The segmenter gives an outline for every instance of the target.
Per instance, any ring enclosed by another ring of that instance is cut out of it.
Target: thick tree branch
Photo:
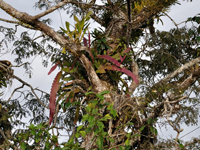
[[[186,79],[180,84],[180,87],[176,86],[179,88],[180,88],[180,89],[183,93],[185,90],[196,82],[196,80],[200,78],[200,69],[199,69],[194,72]]]
[[[26,14],[28,13],[21,12],[17,10],[8,4],[6,3],[2,0],[0,0],[0,8],[4,10],[7,13],[13,17],[17,19],[23,23],[26,23],[35,28],[33,29],[39,30],[43,32],[50,37],[56,42],[60,44],[62,46],[68,47],[72,48],[72,51],[75,55],[78,50],[76,44],[75,46],[63,37],[63,36],[56,32],[51,28],[42,22],[33,18],[33,16]]]
[[[42,22],[36,19],[32,16],[27,14],[28,13],[21,12],[17,10],[2,0],[0,0],[0,8],[2,9],[15,18],[24,23],[26,23],[30,25],[36,29],[42,31],[56,42],[62,46],[67,48],[73,55],[77,55],[77,52],[81,50],[87,49],[87,47],[83,46],[77,45],[64,38],[63,36],[56,32],[51,28]],[[80,59],[84,66],[87,71],[88,76],[89,75],[91,83],[99,90],[105,89],[106,86],[103,85],[102,84],[96,73],[94,69],[90,64],[90,62],[82,53],[82,55],[80,58]],[[103,88],[99,88],[99,85],[102,85]]]
[[[181,73],[188,69],[195,64],[200,62],[200,57],[199,57],[195,59],[194,59],[180,67],[176,70],[160,81],[152,86],[148,93],[147,92],[146,96],[145,96],[149,103],[150,102],[154,100],[154,98],[161,98],[160,100],[162,99],[162,95],[164,92],[168,92],[164,89],[169,88],[167,84],[170,81],[175,77]],[[174,85],[174,86],[170,88],[173,88],[175,85],[178,88],[180,93],[184,92],[187,88],[193,84],[199,77],[198,72],[200,71],[198,70],[194,72],[193,72],[191,76],[184,80],[184,82],[180,81],[182,82],[179,84]],[[173,98],[173,92],[172,95],[169,97]]]
[[[188,69],[195,64],[200,62],[200,57],[199,57],[195,59],[194,59],[180,67],[176,70],[163,79],[159,82],[156,84],[164,84],[170,81],[170,80],[178,75],[184,71]]]

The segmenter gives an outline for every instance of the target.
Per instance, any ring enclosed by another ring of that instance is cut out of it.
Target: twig
[[[0,17],[0,21],[4,21],[5,22],[19,25],[29,29],[35,29],[35,28],[29,25],[25,25],[24,23],[18,21],[14,21],[1,18]]]
[[[26,62],[20,65],[11,65],[11,67],[20,67],[30,62]]]
[[[86,98],[87,97],[84,97],[80,104],[82,105]],[[80,106],[80,110],[83,117],[83,114],[84,116],[82,108]],[[85,126],[85,123],[84,124]]]
[[[3,135],[3,137],[8,144],[10,145],[10,143],[8,139],[2,130],[0,128],[0,133],[2,137]]]
[[[200,128],[200,126],[198,127],[184,135],[180,137],[180,139],[191,133]]]
[[[167,13],[163,12],[163,14],[164,14],[172,21],[179,31],[180,31],[178,25]]]
[[[168,103],[173,104],[178,102],[186,98],[189,98],[186,96],[184,96],[182,97],[177,100],[173,101],[169,101]]]
[[[39,98],[35,92],[32,86],[24,81],[20,78],[14,75],[11,76],[16,79],[20,82],[29,87],[30,87],[31,90],[41,105],[43,105],[45,108],[49,109],[49,107],[48,107],[44,104],[43,103]]]
[[[10,143],[8,139],[5,135],[3,131],[0,129],[0,133],[2,137],[3,135],[3,137],[8,144],[11,145],[13,144],[11,143]],[[14,144],[13,147],[14,145],[14,150],[19,150]]]
[[[33,89],[36,90],[37,90],[43,93],[48,94],[50,94],[46,92],[37,88]]]
[[[35,20],[44,16],[50,13],[63,6],[68,3],[72,2],[72,0],[65,0],[59,3],[55,6],[51,7],[51,8],[35,16],[33,16],[34,21]]]
[[[138,116],[140,120],[140,123],[143,124],[142,118],[141,117],[141,113],[139,109],[138,112]],[[137,105],[140,106],[140,105],[137,98],[135,98]]]
[[[6,102],[6,103],[9,102],[15,92],[19,89],[23,88],[24,86],[24,84],[21,84],[23,85],[19,87],[14,89],[11,95],[7,101]]]
[[[170,106],[169,96],[168,99],[167,97],[164,105],[165,109],[165,113],[167,113],[167,106],[168,106],[170,110],[169,109],[169,113],[166,118],[167,118],[168,121],[171,126],[177,133],[177,134],[175,141],[175,149],[177,150],[178,146],[177,143],[180,132],[184,131],[182,130],[184,129],[178,129],[172,122],[169,118],[171,116],[173,109],[171,105]]]

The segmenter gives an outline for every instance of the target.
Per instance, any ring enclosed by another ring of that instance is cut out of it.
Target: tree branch
[[[91,8],[93,11],[97,10],[98,12],[99,10],[99,8],[104,8],[107,6],[103,6],[94,4],[89,4],[81,2],[78,2],[74,0],[74,1],[71,2],[71,4],[73,4],[77,7],[78,7],[84,12],[88,13],[89,12],[89,8]],[[94,12],[93,12],[91,15],[92,20],[93,19],[101,25],[103,25],[104,21],[97,16],[96,16]],[[96,8],[94,8],[94,7],[98,7]],[[93,7],[92,9],[91,7]]]
[[[5,139],[6,143],[9,143],[7,144],[11,145],[8,139],[2,130],[0,128],[0,132],[1,136]]]
[[[41,105],[48,109],[50,108],[46,106],[39,98],[35,92],[32,86],[24,81],[18,77],[14,75],[11,76],[16,79],[23,84],[31,88],[32,93],[33,93]]]
[[[157,83],[160,84],[160,83],[163,84],[169,82],[171,79],[175,77],[179,74],[188,69],[189,69],[189,67],[193,66],[195,64],[200,62],[200,57],[199,57],[195,59],[194,59],[180,67],[176,70],[163,79],[159,82]]]
[[[44,16],[50,13],[63,6],[68,3],[70,3],[74,0],[65,0],[59,3],[55,6],[54,6],[47,10],[33,17],[34,21],[35,20]]]
[[[163,12],[164,16],[165,15],[172,21],[179,31],[180,31],[178,25],[167,13]]]
[[[131,70],[133,74],[138,76],[139,69],[137,64],[133,59],[132,57]],[[138,85],[138,84],[133,81],[133,78],[130,87],[129,85],[128,92],[132,95]]]
[[[8,4],[6,3],[2,0],[0,0],[0,8],[4,10],[7,13],[20,21],[24,23],[26,23],[32,26],[35,30],[39,30],[43,32],[50,37],[56,42],[60,44],[61,46],[70,47],[70,48],[73,47],[72,50],[72,51],[75,55],[78,50],[76,44],[74,47],[73,44],[69,42],[71,41],[66,40],[63,36],[56,32],[51,28],[42,22],[37,20],[34,20],[33,16],[26,14],[28,13],[21,12],[17,10]]]
[[[149,92],[145,96],[148,101],[149,102],[153,101],[155,97],[163,99],[162,98],[162,94],[167,91],[165,90],[166,88],[167,83],[173,79],[175,77],[184,71],[188,69],[195,64],[200,62],[200,57],[199,57],[195,59],[194,59],[180,67],[176,70],[170,74],[166,76],[166,77],[155,84],[150,88]],[[199,78],[199,74],[200,70],[196,70],[198,71],[193,72],[191,76],[189,77],[179,84],[178,83],[172,86],[172,87],[176,86],[179,87],[179,92],[180,94],[185,91],[188,87],[195,83],[195,81]],[[174,96],[173,92],[170,97],[173,98]],[[153,95],[155,96],[152,96]]]
[[[9,23],[20,25],[26,28],[33,29],[35,29],[30,26],[25,25],[22,23],[18,21],[14,21],[1,18],[0,17],[0,21],[3,21]]]
[[[7,101],[6,102],[6,103],[9,102],[15,92],[19,89],[23,88],[24,86],[24,84],[21,84],[23,85],[19,87],[14,89],[11,95]]]
[[[2,0],[0,0],[0,7],[9,14],[20,21],[24,23],[30,24],[32,26],[37,30],[39,30],[43,32],[63,47],[67,47],[65,48],[69,50],[70,53],[74,54],[72,55],[77,55],[77,52],[84,49],[87,49],[87,47],[83,46],[77,45],[64,38],[63,36],[56,32],[51,28],[47,25],[40,21],[36,19],[32,16],[27,14],[28,13],[21,12],[17,10]],[[95,71],[90,62],[85,56],[83,53],[82,56],[81,55],[80,60],[87,71],[87,73],[91,82],[96,88],[97,89],[101,91],[101,90],[105,89],[106,86],[102,84]],[[99,88],[100,84],[103,88]]]

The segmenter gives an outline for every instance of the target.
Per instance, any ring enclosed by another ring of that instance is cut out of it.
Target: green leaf
[[[190,16],[187,20],[187,21],[191,21],[192,19]]]
[[[51,147],[50,143],[48,141],[45,143],[45,147],[44,150],[49,150]]]
[[[92,89],[92,85],[86,90],[89,91]]]
[[[29,128],[33,130],[34,128],[35,130],[35,126],[32,124],[30,124]]]
[[[35,130],[31,130],[31,134],[34,135],[36,134]]]
[[[134,135],[131,136],[133,137],[140,137],[142,135],[138,134],[134,134]]]
[[[106,114],[102,119],[106,121],[109,119],[111,119],[113,118],[109,115],[111,114]]]
[[[96,73],[106,73],[106,72],[103,65],[99,66],[98,70],[96,70]]]
[[[74,80],[74,77],[72,76],[70,76],[62,79],[65,81],[69,81]]]
[[[182,150],[184,147],[184,145],[183,144],[179,144],[179,146]]]
[[[88,113],[90,113],[92,109],[89,105],[86,109]]]
[[[114,143],[114,139],[113,138],[109,138],[109,141],[113,143]]]
[[[86,132],[84,131],[80,131],[80,135],[81,133],[82,137],[85,137],[86,136]]]
[[[200,42],[200,36],[197,37],[197,42]]]
[[[67,72],[71,71],[70,70],[70,68],[63,68],[60,70]]]
[[[83,115],[83,119],[82,120],[83,122],[87,120],[88,120],[88,118],[89,114],[85,114],[87,115]]]
[[[105,38],[100,39],[105,43],[107,43]]]
[[[80,136],[79,132],[78,134],[77,132],[75,135],[76,138],[79,138]]]
[[[42,123],[40,123],[37,127],[37,129],[43,129],[44,128],[44,124]]]
[[[77,127],[77,132],[84,127],[82,126],[84,125],[81,125]]]
[[[64,33],[68,34],[68,31],[64,30],[61,26],[60,28]]]
[[[125,142],[125,145],[128,146],[130,145],[130,142],[128,138]]]
[[[102,148],[103,146],[103,137],[99,135],[97,138],[97,142],[96,142],[98,146],[98,148]]]
[[[95,118],[93,115],[91,115],[88,117],[88,121],[89,123],[94,122]]]
[[[74,16],[74,20],[78,23],[79,23],[79,20],[77,16],[75,14]]]
[[[83,18],[80,22],[80,28],[83,29],[85,22],[85,20]]]
[[[104,99],[104,96],[100,94],[96,94],[96,96],[100,99]]]
[[[140,129],[140,131],[143,131],[146,126],[147,125],[143,125]]]
[[[132,133],[131,131],[129,134],[128,132],[127,136],[126,134],[127,138],[131,138],[130,137]]]
[[[89,92],[85,93],[86,97],[88,95],[97,95],[93,92]]]
[[[117,115],[117,111],[114,109],[113,108],[110,112],[112,116],[113,114],[113,117],[116,117]]]
[[[110,93],[110,91],[106,90],[107,91],[102,91],[100,94],[102,95]]]
[[[101,44],[101,48],[102,50],[105,49],[105,46]]]
[[[87,20],[92,13],[92,11],[90,11],[86,14],[85,19]]]
[[[78,32],[76,36],[79,37],[80,37],[81,33],[82,33],[82,29],[81,29],[79,24],[77,23],[76,22],[75,26]]]
[[[135,125],[131,122],[130,122],[125,125]]]
[[[111,57],[115,59],[117,60],[120,60],[120,55],[121,54],[117,53],[113,56]]]
[[[156,128],[154,128],[155,132],[155,135],[159,134],[158,133]]]
[[[155,134],[155,128],[152,126],[150,126],[150,129],[151,133]]]
[[[113,105],[110,104],[107,108],[107,110],[112,110],[113,109]]]
[[[41,129],[38,133],[39,136],[41,136],[43,132]]]
[[[71,30],[69,29],[70,23],[66,21],[65,23],[67,31],[69,32]]]
[[[154,122],[152,118],[149,118],[147,121],[148,125],[152,124]]]
[[[40,142],[41,138],[40,137],[36,137],[35,140],[36,143]]]
[[[100,131],[102,131],[104,127],[104,124],[101,122],[97,122],[97,126],[98,126]]]
[[[123,146],[119,146],[120,150],[124,150]]]
[[[200,22],[200,17],[195,17],[195,21],[199,24]]]
[[[23,150],[27,150],[28,147],[26,143],[25,142],[21,142],[20,144],[20,148]]]
[[[92,109],[92,114],[96,115],[97,114],[99,109]]]

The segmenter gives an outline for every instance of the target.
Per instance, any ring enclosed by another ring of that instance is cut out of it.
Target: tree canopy
[[[179,4],[178,0],[101,0],[102,4],[94,0],[37,0],[34,7],[43,11],[34,16],[17,9],[12,5],[0,0],[0,9],[10,15],[12,19],[0,17],[0,21],[15,25],[11,28],[6,26],[0,26],[0,49],[1,53],[8,51],[8,45],[12,45],[11,53],[15,56],[14,64],[9,60],[0,60],[0,88],[2,89],[0,105],[0,149],[19,149],[26,150],[30,149],[61,150],[70,149],[101,150],[106,149],[110,150],[155,149],[200,149],[200,138],[194,138],[188,141],[182,141],[179,135],[184,129],[180,125],[185,124],[189,126],[197,125],[199,113],[200,85],[200,55],[200,14],[187,18],[180,24],[176,23],[168,14],[170,6]],[[43,89],[36,88],[15,73],[15,67],[24,67],[26,73],[31,77],[31,62],[26,59],[40,55],[44,67],[52,65],[48,75],[54,72],[58,72],[52,82],[51,92],[47,93]],[[65,20],[64,26],[60,23],[58,31],[51,26],[53,19],[47,17],[56,10],[66,14],[73,19],[75,23]],[[158,127],[169,125],[178,135],[170,140],[158,138]],[[154,22],[162,22],[161,16],[166,16],[174,23],[175,27],[169,31],[156,30]],[[13,79],[18,81],[22,84],[13,90],[10,96],[5,100],[4,90],[12,85]],[[91,30],[92,21],[98,23],[100,27]],[[64,142],[59,141],[64,135],[68,135]],[[27,86],[30,90],[23,90]],[[20,27],[20,36],[17,35]],[[27,123],[21,118],[26,118]],[[187,23],[192,24],[187,27]],[[23,125],[23,129],[18,128]]]

